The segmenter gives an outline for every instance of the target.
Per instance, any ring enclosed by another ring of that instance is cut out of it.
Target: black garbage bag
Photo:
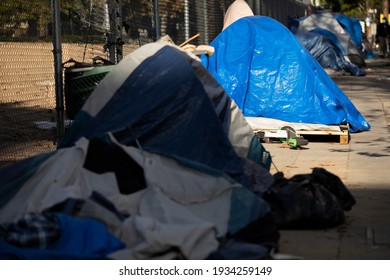
[[[338,226],[345,222],[345,215],[344,211],[349,211],[356,202],[353,196],[342,182],[339,177],[329,172],[322,168],[314,168],[311,174],[296,175],[289,179],[285,178],[283,172],[275,173],[275,184],[264,194],[264,198],[270,205],[279,229],[323,229]]]
[[[344,211],[348,211],[352,209],[352,206],[356,204],[356,201],[348,189],[343,183],[339,177],[333,174],[322,168],[314,168],[312,173],[313,181],[321,184],[322,183],[325,188],[332,193],[340,204]]]

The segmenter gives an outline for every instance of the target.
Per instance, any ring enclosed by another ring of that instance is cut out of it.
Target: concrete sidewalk
[[[349,98],[371,126],[370,132],[352,133],[349,144],[342,145],[329,136],[322,137],[320,141],[311,141],[302,149],[290,149],[280,144],[271,143],[264,143],[264,147],[271,153],[275,165],[271,169],[271,174],[281,170],[288,178],[296,174],[304,174],[311,173],[313,167],[322,167],[338,176],[353,194],[357,202],[350,212],[346,212],[347,220],[343,226],[326,230],[289,230],[281,231],[280,253],[294,256],[298,258],[316,260],[331,260],[338,259],[349,260],[390,259],[390,59],[373,59],[367,61],[366,76],[362,77],[331,75],[332,78]]]

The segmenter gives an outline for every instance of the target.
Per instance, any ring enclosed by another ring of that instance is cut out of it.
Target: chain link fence
[[[199,32],[199,37],[192,42],[196,44],[209,44],[222,30],[224,14],[233,1],[199,0],[60,0],[61,47],[64,76],[64,106],[65,126],[75,115],[92,89],[80,96],[72,83],[74,79],[92,69],[103,66],[114,65],[124,56],[141,46],[167,35],[178,45]],[[0,5],[0,167],[4,167],[23,159],[42,153],[54,151],[60,136],[56,130],[58,105],[55,81],[53,47],[53,3],[58,0],[1,0]],[[255,14],[273,17],[282,23],[287,24],[289,16],[304,16],[307,5],[301,1],[285,0],[254,0],[248,2]],[[94,85],[105,75],[103,70],[96,78]]]

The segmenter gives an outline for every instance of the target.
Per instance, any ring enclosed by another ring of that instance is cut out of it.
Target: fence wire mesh
[[[55,150],[59,136],[56,130],[56,112],[57,108],[54,72],[53,43],[53,25],[52,6],[55,0],[1,0],[0,5],[0,167],[4,167],[16,162],[35,155]],[[75,69],[82,66],[95,67],[117,63],[121,58],[141,46],[167,35],[178,45],[199,32],[199,37],[192,42],[196,44],[209,44],[222,30],[224,15],[232,0],[123,0],[59,0],[61,9],[60,14],[62,56],[64,73],[68,70],[71,75],[77,76]],[[285,0],[249,0],[248,3],[256,15],[263,15],[272,17],[284,24],[288,23],[288,16],[304,16],[307,5],[301,1]],[[81,105],[76,106],[74,100],[86,98],[85,93],[80,97],[74,88],[69,94],[74,94],[71,99],[65,100],[65,122],[72,119]],[[66,79],[64,88],[69,88]]]

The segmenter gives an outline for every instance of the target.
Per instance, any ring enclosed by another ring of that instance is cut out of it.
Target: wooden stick
[[[179,47],[182,47],[187,44],[191,41],[195,39],[200,36],[200,33],[199,33],[195,35],[190,38],[179,45]]]

